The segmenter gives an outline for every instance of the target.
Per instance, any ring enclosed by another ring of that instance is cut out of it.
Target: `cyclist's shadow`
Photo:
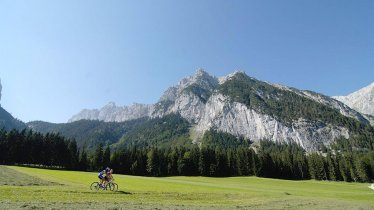
[[[130,195],[134,193],[123,191],[124,190],[120,190],[116,191],[107,191],[104,193],[109,194],[121,194]],[[98,191],[93,192],[91,191],[86,193],[98,193]],[[102,192],[104,192],[103,190]]]
[[[133,194],[131,192],[121,191],[123,190],[119,190],[114,193],[127,194]]]

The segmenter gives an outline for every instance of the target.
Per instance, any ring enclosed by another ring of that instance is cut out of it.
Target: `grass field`
[[[368,184],[318,181],[291,181],[250,177],[217,178],[197,177],[169,177],[161,178],[115,175],[116,182],[119,186],[119,192],[102,191],[94,192],[89,189],[90,182],[97,181],[97,173],[53,170],[40,169],[10,166],[0,166],[0,209],[123,209],[330,209],[374,209],[374,191],[368,188]]]

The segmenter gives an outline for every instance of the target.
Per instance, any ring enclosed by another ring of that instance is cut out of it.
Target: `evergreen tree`
[[[154,148],[150,150],[147,155],[147,171],[150,176],[160,176],[161,174],[160,168],[160,164],[158,150]]]
[[[69,160],[68,168],[73,169],[78,169],[79,161],[79,152],[77,146],[77,144],[75,140],[71,141],[70,141],[68,145],[69,156],[70,162]]]
[[[325,170],[324,166],[324,162],[323,157],[317,154],[318,153],[313,153],[308,156],[308,162],[310,175],[312,179],[319,180],[326,180],[327,178],[326,170]]]
[[[85,149],[82,149],[82,150],[79,161],[79,169],[85,171],[89,168],[89,162],[87,157],[87,153],[86,153]]]
[[[360,182],[370,182],[370,166],[368,162],[364,159],[359,157],[360,156],[356,156],[354,162],[355,167],[356,169],[357,177]]]
[[[250,152],[251,150],[250,156],[252,169],[251,167],[252,174],[251,175],[259,176],[260,174],[260,162],[258,157],[255,152],[251,149]]]
[[[340,176],[342,177],[343,181],[347,182],[351,182],[352,181],[349,171],[349,169],[346,162],[345,158],[342,156],[339,160],[339,166]]]
[[[167,158],[168,156],[168,164],[167,168],[168,172],[168,175],[174,176],[179,174],[178,171],[178,159],[179,161],[178,154],[178,149],[176,148],[172,148],[169,152]]]
[[[110,149],[108,144],[103,154],[103,165],[104,167],[108,167],[110,164],[110,160],[111,154]]]
[[[93,164],[94,170],[98,171],[103,169],[101,168],[104,168],[103,159],[103,146],[101,143],[97,145],[94,155],[93,160]]]
[[[199,171],[200,175],[207,176],[209,175],[209,168],[208,170],[209,164],[209,153],[207,148],[201,148],[200,152],[199,161]]]
[[[333,181],[337,181],[338,180],[337,177],[337,171],[336,169],[337,167],[333,157],[332,157],[331,153],[328,153],[327,156],[327,163],[328,175],[328,179]]]

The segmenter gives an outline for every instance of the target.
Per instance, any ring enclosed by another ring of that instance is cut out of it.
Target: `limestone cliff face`
[[[262,107],[257,106],[253,107],[239,101],[244,101],[235,99],[240,96],[233,95],[229,96],[222,93],[221,88],[225,83],[233,80],[233,78],[240,76],[249,78],[250,85],[251,96],[256,98],[266,106],[266,103],[276,103],[283,95],[292,93],[294,98],[307,99],[310,101],[316,102],[324,108],[331,110],[336,110],[335,115],[342,115],[356,119],[364,123],[368,123],[366,119],[359,113],[340,102],[327,96],[309,91],[304,91],[280,85],[266,83],[247,76],[242,72],[236,72],[225,77],[219,78],[210,75],[202,70],[198,70],[194,75],[183,79],[175,86],[168,88],[157,103],[153,105],[148,105],[136,104],[126,107],[117,107],[114,103],[110,103],[99,110],[84,110],[73,117],[70,121],[82,119],[95,119],[107,121],[124,121],[144,117],[161,117],[173,113],[178,113],[191,124],[191,138],[196,144],[200,141],[205,131],[212,129],[229,133],[239,137],[244,137],[253,141],[259,141],[263,139],[268,139],[280,142],[296,142],[308,150],[315,150],[319,144],[328,144],[338,137],[344,137],[348,138],[351,134],[347,126],[332,123],[317,119],[312,120],[301,117],[291,119],[286,122],[274,113]]]
[[[260,113],[240,103],[233,102],[228,98],[220,94],[212,96],[206,104],[204,114],[199,122],[194,128],[196,133],[202,135],[206,130],[213,129],[225,132],[230,133],[236,136],[241,136],[256,141],[267,139],[280,142],[296,142],[308,150],[315,150],[319,144],[329,144],[334,139],[341,136],[348,138],[349,136],[349,132],[347,128],[330,125],[324,125],[312,123],[302,119],[297,120],[290,125],[285,125],[268,115]],[[194,140],[198,142],[198,138]]]

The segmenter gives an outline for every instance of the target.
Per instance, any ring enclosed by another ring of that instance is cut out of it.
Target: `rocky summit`
[[[368,115],[374,116],[374,82],[367,86],[346,96],[334,96],[333,98],[342,102],[353,109],[363,114]]]
[[[118,122],[145,117],[154,118],[161,117],[171,114],[178,114],[191,124],[190,134],[192,142],[199,143],[205,132],[212,129],[248,139],[255,142],[265,139],[281,142],[296,142],[307,150],[314,150],[321,144],[329,144],[339,137],[348,138],[358,132],[358,125],[368,125],[368,121],[363,115],[339,101],[327,96],[310,91],[306,91],[281,85],[261,81],[247,75],[243,72],[238,71],[224,77],[219,77],[212,76],[200,68],[195,74],[183,79],[176,85],[167,89],[157,103],[151,105],[135,104],[128,106],[118,107],[112,102],[100,109],[89,110],[85,109],[72,117],[69,121],[75,121],[83,119],[109,121],[114,121]]]

